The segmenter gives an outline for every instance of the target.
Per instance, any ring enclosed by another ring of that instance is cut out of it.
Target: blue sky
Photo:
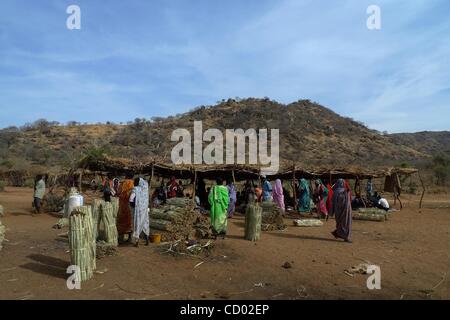
[[[199,105],[207,105],[231,97],[269,97],[283,103],[289,103],[301,99],[310,99],[326,106],[338,113],[362,121],[375,130],[394,132],[409,132],[427,130],[450,130],[450,2],[446,0],[275,0],[151,0],[147,1],[55,0],[1,0],[0,7],[0,127],[23,124],[41,118],[63,122],[74,120],[82,122],[128,121],[138,117],[166,116],[185,112]],[[66,8],[73,3],[81,7],[81,30],[67,30],[66,25]],[[371,3],[381,7],[382,30],[368,31],[366,9]]]

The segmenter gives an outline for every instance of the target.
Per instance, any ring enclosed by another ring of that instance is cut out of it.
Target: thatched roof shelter
[[[153,174],[158,176],[167,177],[174,176],[178,178],[185,179],[193,178],[196,172],[198,176],[208,179],[214,179],[218,176],[234,176],[235,180],[258,179],[261,175],[261,166],[251,165],[175,165],[166,160],[160,159],[150,159],[138,161],[134,161],[129,159],[105,157],[94,161],[83,162],[83,168],[92,171],[122,175],[128,172],[133,172],[137,174]],[[290,168],[281,168],[277,174],[272,175],[268,175],[268,179],[284,179],[301,178],[312,179],[321,178],[326,179],[330,178],[359,179],[375,178],[389,176],[393,174],[404,175],[408,175],[419,172],[414,168],[386,168],[364,169],[356,167],[338,168],[316,168],[312,169],[300,167],[294,165]]]

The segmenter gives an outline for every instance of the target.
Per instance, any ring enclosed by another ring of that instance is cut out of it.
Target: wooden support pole
[[[293,176],[292,187],[293,191],[294,205],[294,211],[297,211],[297,196],[296,191],[297,191],[295,187],[296,180],[295,171],[295,166],[293,169]]]
[[[403,208],[403,205],[401,201],[400,196],[401,195],[397,194],[397,198],[400,204],[400,210],[404,209]]]
[[[154,175],[154,167],[152,163],[151,170],[151,174],[149,182],[149,198],[151,203],[150,204],[150,214],[152,211],[153,207],[152,198],[151,200],[152,193],[151,191],[152,183]]]
[[[419,179],[421,183],[422,187],[422,193],[419,205],[419,208],[421,211],[422,207],[423,199],[426,192],[426,189],[424,183],[420,174],[420,171],[416,172],[418,173]]]
[[[233,168],[232,173],[233,184],[236,186],[235,172]]]
[[[197,176],[197,172],[198,171],[194,170],[194,174],[193,189],[192,198],[193,196],[193,201],[194,205],[196,204],[195,200],[196,194],[196,190]]]
[[[79,178],[79,192],[82,193],[82,181],[83,171],[80,171]]]

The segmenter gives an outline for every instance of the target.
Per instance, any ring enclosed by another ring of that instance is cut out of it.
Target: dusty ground
[[[31,190],[19,188],[7,188],[6,192],[0,192],[0,202],[6,209],[6,216],[1,220],[7,227],[6,243],[0,254],[0,299],[354,299],[449,299],[449,255],[450,195],[433,195],[426,198],[424,209],[419,213],[417,197],[405,197],[405,210],[393,214],[387,223],[353,221],[353,245],[333,240],[330,234],[335,224],[331,219],[324,227],[309,229],[292,227],[292,221],[287,220],[289,227],[286,231],[264,233],[260,242],[254,243],[243,240],[243,219],[239,217],[229,222],[229,239],[217,241],[214,255],[194,269],[201,259],[160,255],[154,245],[149,247],[121,247],[117,256],[103,258],[97,262],[98,270],[107,272],[95,275],[93,280],[82,284],[82,290],[69,291],[66,286],[66,269],[69,264],[68,245],[59,235],[64,231],[51,228],[57,219],[46,214],[35,217],[30,216]],[[369,291],[366,286],[367,275],[357,275],[350,277],[343,270],[366,261],[381,266],[381,290]],[[287,261],[293,266],[290,270],[281,267]]]

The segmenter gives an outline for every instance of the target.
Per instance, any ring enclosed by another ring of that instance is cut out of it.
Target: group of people
[[[317,212],[320,216],[326,219],[330,216],[334,216],[336,221],[336,229],[331,234],[337,239],[341,239],[347,242],[351,242],[352,208],[352,192],[349,183],[343,179],[339,179],[333,186],[329,183],[326,185],[319,179],[315,181],[315,186],[311,193],[309,184],[306,179],[300,179],[299,184],[295,186],[298,197],[298,203],[297,207],[299,212],[312,212],[311,201],[315,204]],[[209,192],[208,200],[210,207],[211,224],[215,235],[225,235],[227,226],[227,218],[231,217],[230,210],[234,210],[236,203],[236,189],[233,183],[228,181],[224,186],[222,178],[217,178],[216,184]],[[249,181],[245,182],[243,194],[245,203],[272,201],[277,204],[280,209],[284,212],[286,208],[285,196],[287,192],[280,179],[275,180],[274,186],[263,176],[262,186],[254,185]]]
[[[176,197],[180,198],[185,197],[183,184],[181,180],[177,182],[175,177],[172,177],[166,185],[165,181],[162,178],[160,186],[156,188],[151,197],[151,201],[153,206],[155,207],[165,203],[167,199],[175,198]]]
[[[291,205],[297,209],[300,213],[311,213],[314,207],[320,217],[328,220],[329,216],[334,216],[336,221],[336,230],[332,233],[335,238],[342,239],[347,242],[351,242],[352,206],[358,199],[358,196],[353,196],[350,184],[345,179],[338,179],[334,185],[329,182],[325,184],[321,179],[315,180],[314,184],[311,188],[309,181],[303,178],[294,184],[295,195],[297,199],[297,203],[295,203],[280,179],[276,180],[273,186],[264,176],[261,187],[248,181],[244,185],[243,197],[237,197],[248,203],[252,201],[258,202],[263,201],[274,201],[284,213],[287,204]],[[374,206],[385,210],[389,210],[389,205],[386,199],[380,197],[377,193],[373,191],[373,181],[370,179],[366,188],[368,195]]]
[[[140,236],[143,235],[147,246],[149,243],[149,237],[150,233],[149,224],[149,211],[148,207],[149,203],[149,187],[148,183],[145,179],[138,177],[135,179],[133,173],[128,173],[123,181],[116,179],[106,178],[102,183],[102,189],[104,200],[109,203],[112,197],[119,197],[119,208],[117,218],[117,227],[120,243],[124,242],[126,234],[128,237],[127,242],[131,243],[134,238],[134,245],[138,247]]]
[[[352,207],[358,207],[361,202],[364,206],[368,205],[358,196],[353,196],[349,183],[345,179],[340,179],[332,186],[330,181],[325,185],[321,179],[316,179],[312,188],[308,180],[302,178],[293,184],[297,203],[295,203],[280,179],[277,179],[273,185],[264,175],[261,184],[256,186],[251,180],[245,183],[242,191],[238,192],[232,179],[227,179],[225,185],[222,178],[218,177],[214,186],[207,189],[205,182],[201,177],[197,182],[195,192],[195,202],[202,212],[210,214],[212,231],[215,237],[220,235],[225,236],[227,228],[227,219],[233,217],[238,202],[248,205],[250,203],[270,201],[275,203],[283,213],[288,205],[293,205],[301,213],[312,212],[314,206],[319,216],[327,220],[330,216],[334,216],[336,221],[336,230],[332,233],[334,237],[351,242]],[[112,197],[119,197],[119,209],[117,219],[117,226],[120,243],[124,242],[126,236],[128,236],[127,242],[134,240],[134,245],[138,245],[140,237],[143,233],[147,246],[149,242],[149,204],[155,207],[165,203],[170,198],[190,196],[189,194],[185,195],[182,181],[172,177],[166,184],[163,178],[160,185],[149,198],[149,186],[147,181],[130,173],[121,181],[117,178],[110,176],[103,179],[100,186],[105,201],[110,202]],[[366,186],[366,201],[370,205],[389,211],[389,203],[374,191],[373,183],[370,178]],[[33,207],[37,213],[41,212],[42,203],[45,193],[45,177],[39,174],[35,179]]]

